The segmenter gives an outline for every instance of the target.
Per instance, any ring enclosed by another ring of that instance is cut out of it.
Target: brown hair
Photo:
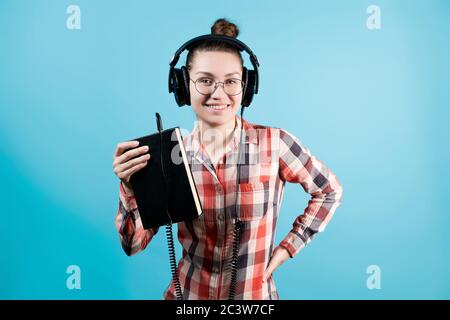
[[[213,51],[228,52],[237,54],[240,59],[242,67],[243,65],[243,60],[239,50],[227,43],[219,40],[207,40],[202,42],[193,48],[189,51],[186,60],[186,67],[189,71],[191,69],[191,65],[196,53],[200,51]],[[225,35],[231,37],[237,38],[239,34],[239,29],[236,24],[230,22],[224,18],[220,18],[215,21],[211,28],[211,35]]]

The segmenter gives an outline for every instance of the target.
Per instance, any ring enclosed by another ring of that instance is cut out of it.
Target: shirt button
[[[224,215],[225,214],[222,213],[218,214],[218,219],[221,221],[225,220],[224,219]]]
[[[221,191],[222,193],[222,189],[220,185],[216,185],[215,187],[216,191],[220,193]]]

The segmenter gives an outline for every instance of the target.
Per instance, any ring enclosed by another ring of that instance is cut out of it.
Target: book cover
[[[151,156],[146,166],[133,174],[130,178],[130,183],[133,189],[136,201],[143,225],[145,229],[193,219],[197,218],[202,212],[202,207],[193,176],[189,166],[180,129],[175,127],[135,139],[132,139],[139,141],[139,147],[147,145],[149,148],[149,152]]]

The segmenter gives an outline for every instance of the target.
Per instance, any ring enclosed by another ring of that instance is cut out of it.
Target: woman
[[[252,124],[235,114],[242,102],[242,88],[246,86],[242,81],[243,61],[239,51],[234,47],[219,41],[209,41],[200,44],[190,50],[186,62],[189,78],[190,101],[197,120],[194,129],[184,140],[195,182],[202,202],[203,214],[193,221],[178,223],[178,238],[183,248],[183,256],[177,266],[184,299],[228,299],[230,292],[231,271],[229,266],[232,255],[233,231],[238,220],[242,225],[238,252],[235,299],[279,299],[272,274],[288,257],[293,258],[313,237],[318,232],[323,231],[339,205],[342,195],[342,188],[334,173],[308,151],[296,137],[282,129]],[[125,253],[132,255],[144,250],[157,232],[158,228],[144,230],[129,181],[131,175],[145,166],[151,157],[151,151],[133,141],[118,143],[114,158],[114,171],[121,181],[120,188],[120,204],[115,221]],[[274,234],[286,181],[300,184],[312,197],[303,213],[295,219],[292,229],[274,249]],[[212,27],[212,34],[225,35],[236,38],[239,32],[237,26],[224,19],[218,19]],[[237,166],[234,160],[239,141],[243,141],[245,154],[240,170],[239,181],[236,186]],[[164,299],[175,299],[175,288],[172,280],[164,293]],[[240,140],[239,133],[242,127],[245,139]],[[232,216],[235,208],[239,217]]]

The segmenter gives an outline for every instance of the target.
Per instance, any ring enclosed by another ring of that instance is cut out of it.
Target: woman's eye
[[[227,79],[225,83],[231,85],[236,85],[238,82],[238,80],[234,79],[229,79],[228,81]]]
[[[213,81],[210,79],[204,78],[206,79],[201,79],[199,80],[200,84],[205,85],[212,85]]]

